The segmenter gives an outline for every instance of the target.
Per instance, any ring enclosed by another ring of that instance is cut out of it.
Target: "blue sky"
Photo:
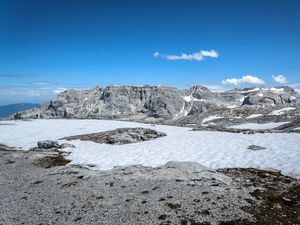
[[[270,1],[194,0],[163,0],[42,0],[0,0],[0,105],[18,102],[43,102],[48,100],[61,90],[72,88],[89,88],[97,85],[122,84],[138,85],[149,84],[162,84],[183,88],[197,84],[207,85],[213,89],[219,90],[237,87],[256,86],[290,85],[299,89],[300,37],[300,1],[294,0]]]

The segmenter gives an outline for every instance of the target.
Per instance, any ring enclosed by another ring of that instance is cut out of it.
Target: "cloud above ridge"
[[[263,85],[266,83],[263,80],[255,76],[251,75],[246,75],[241,78],[230,78],[222,81],[222,84],[232,85],[237,86],[239,86],[243,84],[259,85]]]
[[[285,84],[289,82],[288,81],[286,77],[282,75],[272,75],[272,80],[276,82],[281,84]]]

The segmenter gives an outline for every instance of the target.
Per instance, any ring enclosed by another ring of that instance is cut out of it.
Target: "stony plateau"
[[[0,200],[1,209],[0,218],[0,223],[17,225],[26,224],[89,224],[93,225],[100,224],[170,224],[195,225],[202,224],[221,225],[232,224],[239,225],[270,224],[299,224],[299,182],[292,178],[283,176],[279,173],[253,169],[225,169],[217,171],[205,167],[197,163],[185,162],[171,162],[155,168],[136,165],[125,167],[120,167],[107,171],[97,171],[89,170],[79,165],[71,165],[59,154],[50,156],[46,153],[27,151],[9,151],[0,146],[0,181],[1,185]]]

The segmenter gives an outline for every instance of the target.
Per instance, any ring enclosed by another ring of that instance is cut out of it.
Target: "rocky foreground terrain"
[[[284,176],[279,173],[254,169],[222,169],[215,171],[196,163],[184,162],[171,162],[156,168],[140,166],[120,167],[107,171],[93,171],[79,165],[69,165],[63,154],[55,152],[15,151],[6,146],[0,146],[0,182],[1,186],[0,199],[0,225],[39,224],[163,224],[201,225],[216,224],[300,224],[300,187],[299,182],[292,178]]]
[[[58,95],[56,99],[44,105],[40,108],[33,109],[17,113],[9,117],[9,119],[66,118],[91,119],[112,119],[164,124],[183,126],[189,126],[202,129],[206,127],[210,129],[220,130],[227,126],[233,125],[246,122],[259,122],[257,123],[288,121],[292,122],[300,120],[300,94],[290,87],[284,86],[268,88],[236,89],[230,91],[220,92],[212,92],[208,88],[201,86],[196,86],[182,90],[170,87],[160,86],[109,86],[105,88],[98,87],[88,90],[68,90]]]

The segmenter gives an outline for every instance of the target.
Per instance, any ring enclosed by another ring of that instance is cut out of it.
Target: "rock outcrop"
[[[135,143],[145,141],[147,141],[161,137],[166,136],[166,134],[165,133],[156,131],[156,130],[139,127],[137,128],[119,128],[114,130],[96,133],[72,136],[63,138],[63,139],[68,140],[76,140],[78,139],[82,141],[92,141],[97,143],[108,144],[118,144],[116,145]]]
[[[32,148],[30,149],[31,151],[48,152],[65,152],[61,149],[68,148],[75,148],[75,146],[71,144],[65,143],[59,144],[58,141],[48,140],[44,140],[46,141],[41,141],[37,142],[37,147]]]
[[[108,119],[119,118],[127,118],[131,116],[137,116],[142,115],[150,117],[172,118],[182,107],[184,100],[181,95],[181,91],[177,89],[169,87],[153,86],[133,87],[135,86],[109,86],[104,89],[97,87],[90,90],[72,90],[66,91],[58,95],[56,100],[44,105],[38,110],[35,109],[17,113],[10,117],[12,119],[24,119],[47,118],[103,118]]]
[[[299,103],[299,99],[295,97],[299,95],[296,91],[289,87],[278,87],[276,88],[270,88],[270,89],[266,91],[262,91],[259,89],[253,91],[248,94],[244,99],[242,103],[242,105],[254,105],[265,106],[263,107],[269,106],[273,107],[283,105],[288,105],[294,103]]]

